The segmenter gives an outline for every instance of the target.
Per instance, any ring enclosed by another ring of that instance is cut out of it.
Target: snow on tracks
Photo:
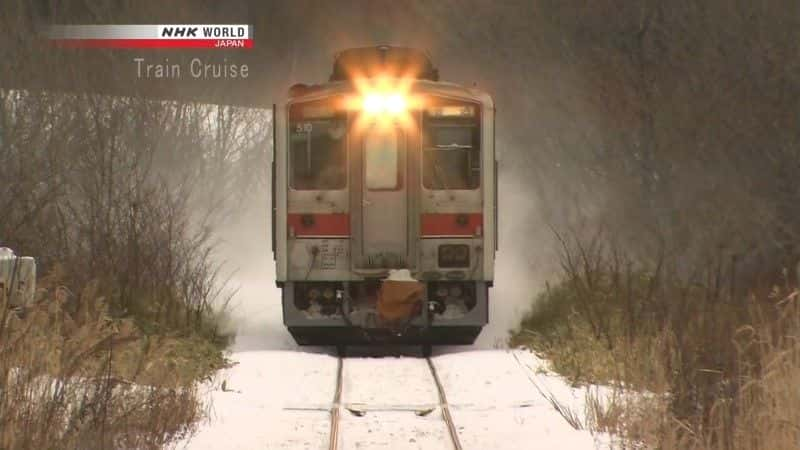
[[[430,408],[439,404],[438,396],[436,387],[432,380],[430,370],[425,359],[410,357],[387,357],[383,358],[346,358],[344,366],[343,403],[356,406],[363,405],[372,409],[399,409]]]
[[[327,449],[329,443],[330,413],[336,386],[337,358],[329,355],[299,352],[260,351],[236,353],[232,357],[240,363],[224,374],[227,387],[239,392],[212,391],[213,413],[211,420],[189,444],[187,448]],[[466,450],[593,449],[596,443],[588,432],[574,429],[556,412],[535,386],[545,383],[550,391],[573,393],[572,389],[557,377],[533,373],[540,361],[526,352],[494,350],[456,353],[436,356],[433,360],[445,391],[459,440]],[[424,358],[402,357],[348,358],[344,360],[338,449],[452,449],[453,445],[443,418],[435,383]]]
[[[439,405],[438,393],[426,360],[422,358],[404,357],[387,357],[383,358],[345,358],[344,365],[342,403],[345,409],[341,417],[339,449],[448,449],[453,449]]]

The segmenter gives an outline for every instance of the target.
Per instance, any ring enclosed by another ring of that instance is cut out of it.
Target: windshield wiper
[[[451,144],[439,144],[435,145],[435,148],[440,149],[470,149],[473,147],[470,145],[466,145],[453,143]]]
[[[442,188],[446,190],[448,190],[449,189],[446,182],[445,178],[439,176],[444,172],[443,170],[439,164],[438,161],[434,160],[434,176],[436,181],[437,186],[441,183]]]
[[[311,156],[311,130],[306,131],[307,135],[306,139],[307,167],[307,171],[310,175],[312,169]]]

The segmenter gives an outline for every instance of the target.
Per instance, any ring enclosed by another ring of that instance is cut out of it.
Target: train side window
[[[423,183],[426,188],[434,190],[468,190],[477,189],[480,184],[480,156],[479,133],[478,128],[472,123],[460,121],[430,120],[426,122],[425,139],[423,158]]]
[[[369,130],[364,136],[365,185],[368,190],[396,190],[402,187],[399,145],[399,135],[397,130],[393,128],[388,130]]]
[[[346,158],[346,122],[344,118],[333,117],[328,119],[302,120],[292,122],[290,126],[290,184],[293,189],[300,190],[328,190],[345,189],[347,181]]]

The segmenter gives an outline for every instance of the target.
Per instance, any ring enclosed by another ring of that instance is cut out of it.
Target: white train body
[[[497,188],[494,140],[494,103],[489,95],[479,90],[440,81],[429,61],[413,50],[383,47],[345,51],[340,55],[329,84],[293,87],[286,102],[274,108],[273,206],[273,246],[278,286],[283,289],[284,322],[300,344],[348,344],[377,342],[438,343],[472,343],[488,320],[488,289],[492,286],[497,238]],[[383,281],[392,271],[404,269],[425,286],[419,307],[409,311],[407,320],[386,324],[375,309]],[[413,77],[402,63],[414,65]],[[395,67],[384,61],[400,61]],[[397,69],[386,74],[385,67]]]

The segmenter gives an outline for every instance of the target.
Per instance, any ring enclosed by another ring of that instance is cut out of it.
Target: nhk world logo
[[[226,25],[222,24],[157,24],[153,25],[59,25],[49,27],[46,31],[48,39],[58,46],[76,48],[98,48],[147,49],[168,48],[243,49],[253,48],[252,26],[239,24]]]

